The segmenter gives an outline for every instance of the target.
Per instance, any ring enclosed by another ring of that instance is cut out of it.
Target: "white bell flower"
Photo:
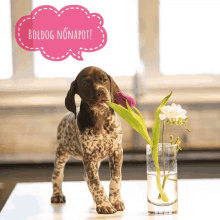
[[[181,105],[177,105],[174,103],[173,102],[171,106],[168,105],[161,108],[162,113],[158,115],[161,120],[167,119],[166,118],[170,119],[174,119],[178,120],[179,118],[184,119],[186,119],[186,115],[187,111],[183,109],[182,109]]]

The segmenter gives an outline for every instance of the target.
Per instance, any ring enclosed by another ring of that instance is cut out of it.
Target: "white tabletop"
[[[50,200],[52,193],[52,183],[48,182],[42,183],[21,183],[17,184],[11,195],[5,205],[0,215],[0,219],[7,220],[34,220],[38,219],[43,220],[48,220],[52,219],[61,220],[76,220],[93,219],[126,220],[137,220],[142,219],[161,220],[159,219],[168,220],[192,220],[203,220],[211,219],[215,220],[220,219],[220,179],[203,179],[199,180],[178,180],[179,206],[179,214],[168,216],[149,216],[147,208],[147,181],[122,181],[122,198],[125,204],[125,211],[109,215],[97,214],[92,197],[85,182],[63,182],[63,191],[67,201],[65,204],[51,204]],[[103,185],[108,195],[109,181],[102,181]]]

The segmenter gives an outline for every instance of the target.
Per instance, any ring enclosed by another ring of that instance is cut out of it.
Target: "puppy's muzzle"
[[[99,91],[96,92],[96,96],[100,99],[106,97],[106,93],[105,89],[101,88],[97,90]]]
[[[110,94],[108,90],[104,88],[99,88],[96,92],[96,96],[99,104],[101,102],[110,101],[111,99],[111,98]]]

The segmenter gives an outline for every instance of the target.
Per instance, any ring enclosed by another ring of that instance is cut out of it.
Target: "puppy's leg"
[[[94,161],[94,159],[84,157],[83,160],[83,162],[86,174],[85,176],[85,180],[86,180],[90,191],[96,204],[96,211],[100,214],[112,214],[116,212],[117,211],[111,203],[110,203],[108,198],[105,192],[103,187],[100,182],[98,174],[98,170],[99,168],[100,162],[96,161]]]
[[[63,203],[66,201],[65,197],[62,192],[62,183],[64,175],[63,174],[64,168],[66,163],[69,158],[70,155],[63,149],[62,144],[59,144],[56,153],[56,157],[54,165],[54,169],[52,177],[53,189],[53,194],[51,198],[51,202],[54,203]]]
[[[118,212],[119,211],[123,211],[125,208],[124,204],[121,198],[121,192],[120,194],[121,184],[121,176],[122,178],[121,172],[121,168],[123,160],[123,152],[121,147],[119,147],[119,148],[109,154],[109,163],[111,175],[110,187],[109,194],[109,199],[112,204],[113,205],[114,205]]]

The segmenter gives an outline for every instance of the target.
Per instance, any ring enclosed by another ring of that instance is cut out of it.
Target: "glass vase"
[[[177,145],[172,145],[169,143],[159,143],[158,146],[151,146],[149,144],[146,146],[147,156],[147,193],[148,209],[148,213],[161,215],[174,214],[178,213],[178,197],[177,174]],[[162,201],[167,199],[162,199],[159,189],[163,188],[162,189],[166,196],[168,201]],[[152,156],[152,148],[154,147],[154,153]],[[155,158],[158,162],[155,163]],[[158,183],[161,187],[158,188]],[[156,153],[158,148],[158,154]]]

